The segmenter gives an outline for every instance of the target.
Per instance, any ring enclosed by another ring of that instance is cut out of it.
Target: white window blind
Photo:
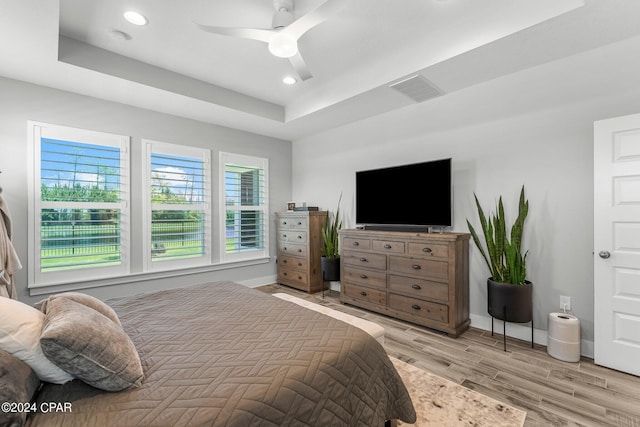
[[[210,263],[211,219],[208,199],[210,195],[210,154],[208,150],[150,141],[145,141],[147,145],[147,194],[147,219],[149,217],[147,239],[147,269],[183,267]]]
[[[128,273],[129,234],[128,137],[30,122],[30,133],[33,138],[34,166],[34,209],[30,209],[30,233],[33,251],[30,257],[30,285],[35,286],[69,281],[75,278],[99,278]]]
[[[225,239],[222,246],[222,261],[263,257],[268,255],[268,197],[267,193],[268,165],[267,159],[226,153],[220,153],[221,188],[220,192],[223,196],[224,216],[222,221],[225,232]]]

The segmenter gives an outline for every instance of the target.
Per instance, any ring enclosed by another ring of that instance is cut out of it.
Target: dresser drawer
[[[278,257],[278,263],[283,267],[300,270],[306,271],[309,266],[309,262],[307,258],[301,257],[283,256]]]
[[[302,245],[285,242],[278,242],[280,256],[285,255],[293,255],[303,257],[307,257],[308,253],[307,245]]]
[[[372,249],[375,251],[390,253],[403,254],[405,251],[405,243],[396,241],[376,240],[372,240]]]
[[[407,253],[411,255],[429,256],[430,257],[447,259],[449,254],[448,253],[449,249],[448,245],[440,244],[433,244],[421,242],[408,242]]]
[[[386,305],[386,292],[365,287],[362,287],[355,285],[348,284],[344,286],[344,292],[346,296],[371,303],[379,305]]]
[[[421,298],[432,299],[436,299],[444,302],[448,302],[448,297],[449,287],[447,283],[436,282],[420,279],[394,275],[389,275],[389,290]]]
[[[415,315],[421,317],[445,323],[448,323],[448,306],[404,296],[392,293],[389,293],[389,307],[395,310]]]
[[[390,272],[405,274],[445,281],[448,281],[448,262],[428,259],[407,257],[391,256],[389,258],[389,268]]]
[[[355,266],[379,269],[383,270],[386,269],[386,255],[364,252],[345,250],[343,256],[345,265],[351,265]]]
[[[308,276],[306,272],[299,271],[289,268],[281,267],[278,272],[278,282],[281,283],[293,286],[300,285],[300,286],[308,284]]]
[[[309,222],[307,217],[286,217],[284,218],[279,218],[279,229],[283,230],[287,229],[288,230],[307,230]]]
[[[352,249],[369,250],[371,246],[369,239],[365,239],[353,238],[345,237],[343,240],[343,245],[345,250]]]
[[[290,230],[278,230],[278,240],[282,242],[302,243],[306,243],[308,238],[308,234],[306,231]]]
[[[383,271],[376,271],[368,270],[345,266],[343,270],[343,274],[342,281],[380,288],[386,288],[386,273]]]

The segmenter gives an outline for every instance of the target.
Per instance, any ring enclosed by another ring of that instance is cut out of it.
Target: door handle
[[[610,258],[611,255],[609,251],[603,250],[598,253],[598,254],[601,258],[606,259]]]

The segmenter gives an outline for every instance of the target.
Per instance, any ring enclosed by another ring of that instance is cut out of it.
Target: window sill
[[[126,275],[93,280],[43,284],[29,286],[29,295],[32,296],[44,295],[61,292],[74,291],[84,289],[133,283],[157,279],[161,279],[189,275],[198,274],[229,269],[255,265],[265,264],[270,262],[270,257],[265,257],[248,260],[233,262],[228,262],[203,266],[169,270],[149,272],[131,273]]]

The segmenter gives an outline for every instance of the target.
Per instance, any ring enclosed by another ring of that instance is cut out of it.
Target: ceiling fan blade
[[[262,41],[268,43],[270,42],[272,38],[277,32],[273,30],[252,28],[234,28],[214,26],[205,25],[196,23],[197,26],[202,30],[210,33],[255,40]]]
[[[326,1],[313,10],[309,12],[287,26],[284,30],[296,39],[300,38],[303,34],[312,28],[321,23],[333,15],[339,12],[346,4],[348,0],[326,0]]]
[[[308,80],[313,77],[302,57],[299,51],[297,54],[289,58],[291,64],[302,81]]]

